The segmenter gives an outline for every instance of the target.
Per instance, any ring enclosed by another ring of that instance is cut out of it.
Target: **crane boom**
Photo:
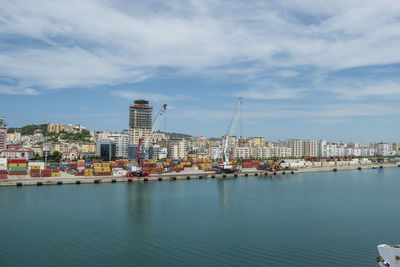
[[[224,139],[223,145],[223,149],[222,154],[224,165],[229,165],[229,156],[230,142],[230,138],[235,132],[237,125],[240,113],[240,110],[243,98],[241,97],[240,96],[233,116],[233,118],[229,128],[228,129]]]
[[[153,133],[157,131],[159,127],[161,120],[165,111],[167,107],[167,104],[164,104],[154,124],[152,129]]]
[[[156,119],[152,129],[152,133],[156,132],[158,129],[162,118],[167,107],[167,104],[164,104]],[[148,149],[149,142],[149,138],[147,135],[145,139],[145,145],[144,143],[145,149]]]

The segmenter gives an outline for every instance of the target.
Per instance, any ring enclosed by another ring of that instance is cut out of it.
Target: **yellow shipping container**
[[[31,166],[31,169],[35,170],[39,170],[40,168],[40,166]]]
[[[51,177],[60,177],[60,173],[59,172],[57,173],[51,173]]]
[[[96,167],[101,167],[101,163],[93,163],[93,166]]]
[[[9,163],[8,166],[11,167],[21,167],[26,168],[27,167],[27,163]]]
[[[110,164],[108,163],[102,163],[102,167],[104,168],[105,167],[110,167]]]

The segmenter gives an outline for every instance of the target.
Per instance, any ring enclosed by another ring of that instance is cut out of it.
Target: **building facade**
[[[153,107],[149,106],[149,101],[145,100],[135,100],[133,105],[130,105],[129,110],[129,145],[138,145],[139,139],[142,139],[143,144],[152,144],[152,111]]]
[[[127,159],[128,157],[129,136],[129,134],[118,134],[117,133],[109,135],[109,138],[115,142],[116,146],[116,157],[119,158]]]
[[[303,156],[308,157],[317,157],[318,155],[318,142],[316,141],[312,141],[306,140],[304,141],[303,142]]]

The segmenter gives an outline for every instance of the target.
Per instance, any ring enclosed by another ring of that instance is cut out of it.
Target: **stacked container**
[[[77,171],[77,163],[75,162],[69,162],[68,165],[68,172],[72,173],[71,174]]]
[[[5,158],[0,158],[0,179],[7,179],[7,159]]]
[[[86,168],[84,171],[84,176],[93,176],[93,169],[89,168]]]
[[[9,159],[8,168],[8,174],[11,175],[27,175],[27,160],[25,159]]]
[[[44,169],[44,162],[29,162],[28,165],[28,170],[30,174],[31,177],[41,177],[41,173],[40,170]]]
[[[157,173],[157,165],[156,163],[148,162],[144,162],[142,168],[143,172],[146,172],[150,174],[154,174]]]
[[[42,169],[41,172],[41,177],[51,177],[51,170],[49,169]]]
[[[98,164],[94,165],[93,171],[95,176],[109,176],[111,175],[111,171],[110,164],[108,163],[96,163]],[[97,165],[100,164],[100,166]]]

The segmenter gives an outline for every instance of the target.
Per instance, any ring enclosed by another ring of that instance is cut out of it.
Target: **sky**
[[[10,128],[43,121],[81,124],[91,129],[120,131],[128,128],[129,105],[136,99],[149,99],[156,115],[165,102],[168,107],[160,127],[161,131],[188,133],[195,136],[218,137],[227,132],[239,96],[244,98],[237,134],[247,137],[261,136],[274,141],[292,138],[369,143],[383,141],[400,141],[400,0],[322,1],[300,0],[241,1],[173,0],[166,1],[88,0],[59,1],[55,0],[0,0],[0,116],[4,116]]]

